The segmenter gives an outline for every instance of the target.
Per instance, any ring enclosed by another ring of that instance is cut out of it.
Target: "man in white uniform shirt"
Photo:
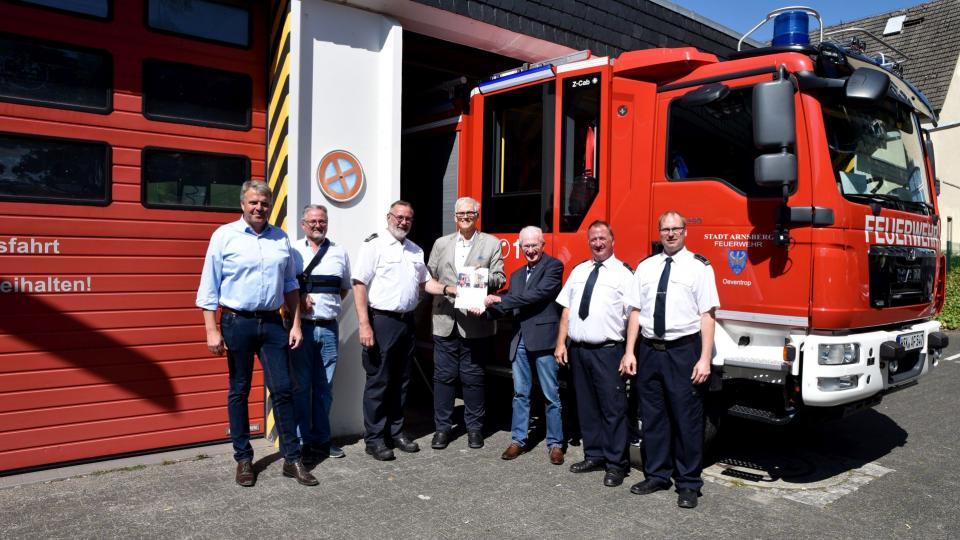
[[[679,213],[670,210],[661,216],[658,223],[663,252],[649,257],[640,263],[627,297],[631,310],[628,326],[626,350],[620,368],[627,375],[635,375],[640,398],[640,413],[645,447],[644,470],[647,479],[631,487],[631,492],[640,495],[667,489],[671,486],[671,477],[675,480],[678,496],[677,504],[682,508],[696,508],[703,482],[701,477],[703,450],[703,396],[710,375],[716,311],[719,302],[714,273],[708,259],[685,249],[686,221]],[[639,332],[643,335],[635,357],[634,350]]]
[[[605,470],[604,485],[612,487],[621,485],[628,469],[625,381],[619,372],[620,360],[623,355],[627,309],[622,297],[633,278],[631,268],[614,256],[614,234],[608,223],[595,220],[588,229],[588,240],[593,257],[573,269],[556,301],[563,307],[555,352],[556,361],[563,365],[569,362],[572,370],[579,422],[581,427],[585,460],[570,466],[571,472],[578,473]],[[569,352],[566,343],[568,336],[570,340]]]
[[[406,452],[419,452],[419,445],[403,432],[403,415],[415,341],[413,311],[418,304],[420,291],[424,288],[431,294],[443,294],[443,286],[430,278],[422,249],[406,237],[412,227],[414,212],[409,202],[398,200],[391,205],[386,217],[386,230],[371,235],[364,241],[357,258],[352,277],[363,363],[366,376],[363,401],[366,453],[378,460],[391,460],[395,457],[391,446]]]
[[[325,206],[311,204],[304,208],[300,224],[306,238],[293,243],[296,270],[300,280],[302,345],[294,351],[293,373],[295,380],[294,402],[298,428],[303,445],[303,460],[308,463],[314,463],[326,456],[338,458],[345,455],[341,449],[332,445],[329,414],[332,403],[332,382],[338,358],[339,334],[338,316],[341,312],[341,301],[351,287],[349,263],[346,251],[327,237],[328,225],[328,212]]]

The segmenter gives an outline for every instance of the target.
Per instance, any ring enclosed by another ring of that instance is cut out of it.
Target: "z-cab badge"
[[[727,259],[729,267],[734,274],[737,275],[741,274],[745,268],[747,263],[747,250],[729,250]]]

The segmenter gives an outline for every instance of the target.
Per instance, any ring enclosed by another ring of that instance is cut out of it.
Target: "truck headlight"
[[[859,361],[859,345],[852,343],[840,343],[836,344],[820,344],[818,350],[818,361],[819,365],[841,365],[854,364]]]

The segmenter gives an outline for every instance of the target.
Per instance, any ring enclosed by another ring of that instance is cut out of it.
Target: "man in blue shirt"
[[[299,315],[299,292],[291,246],[285,232],[267,223],[273,195],[268,185],[261,181],[246,181],[241,188],[242,219],[221,226],[212,235],[205,259],[196,304],[202,310],[209,351],[216,356],[227,354],[229,374],[228,410],[231,438],[237,463],[236,482],[245,488],[254,485],[256,477],[252,464],[253,450],[249,441],[248,397],[250,392],[255,352],[260,359],[266,385],[271,394],[280,438],[280,449],[285,461],[282,472],[304,485],[317,485],[318,481],[303,465],[296,435],[288,352],[298,347],[302,340]],[[284,303],[292,318],[289,333],[278,311]],[[216,309],[221,308],[220,329],[216,323]]]

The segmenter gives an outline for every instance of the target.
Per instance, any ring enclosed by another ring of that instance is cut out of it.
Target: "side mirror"
[[[791,146],[795,143],[795,123],[794,86],[788,78],[784,77],[778,80],[759,84],[754,87],[752,104],[754,140],[756,147],[760,148],[775,147],[779,149]]]
[[[765,186],[780,186],[794,184],[797,180],[797,161],[795,155],[784,152],[780,153],[763,154],[757,157],[754,163],[754,170],[755,180],[758,185]]]
[[[890,79],[886,74],[878,70],[867,68],[857,68],[849,77],[844,87],[845,97],[849,99],[876,101],[883,99],[887,94],[890,84]]]
[[[937,175],[936,168],[934,145],[929,131],[923,129],[923,135],[924,147],[934,180],[937,195],[940,196],[940,180]]]

